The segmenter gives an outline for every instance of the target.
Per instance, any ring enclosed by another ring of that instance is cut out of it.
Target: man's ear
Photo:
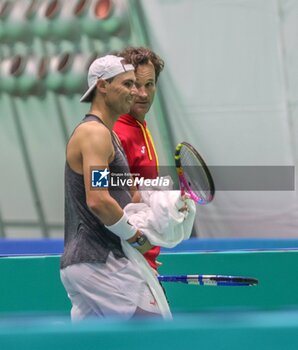
[[[106,93],[107,81],[106,81],[102,79],[98,79],[97,84],[97,89],[102,93]]]

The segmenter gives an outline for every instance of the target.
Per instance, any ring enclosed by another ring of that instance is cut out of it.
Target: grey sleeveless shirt
[[[120,238],[106,228],[100,220],[91,212],[86,203],[86,197],[83,176],[73,171],[66,161],[65,170],[65,215],[64,252],[61,257],[60,266],[61,269],[73,264],[82,263],[93,263],[98,262],[105,263],[110,252],[113,252],[116,259],[125,256],[121,246]],[[121,147],[118,143],[113,133],[111,133],[112,141],[115,151],[115,155],[114,159],[109,165],[110,172],[119,173],[129,173],[129,169],[125,154]],[[128,186],[122,186],[109,191],[111,196],[117,201],[122,208],[132,201]],[[103,124],[101,120],[95,116],[87,114],[81,123],[92,121],[96,121]]]

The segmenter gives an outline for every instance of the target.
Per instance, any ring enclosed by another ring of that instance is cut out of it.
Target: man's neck
[[[100,110],[91,106],[91,108],[89,112],[89,114],[91,114],[95,116],[100,119],[109,130],[112,130],[115,122],[111,116],[105,111]]]
[[[145,116],[136,116],[132,114],[130,114],[132,117],[138,121],[143,124],[145,119]]]
[[[106,127],[110,130],[112,130],[114,125],[115,121],[110,118],[106,113],[96,110],[95,110],[91,108],[89,112],[88,113],[93,115],[102,121]]]

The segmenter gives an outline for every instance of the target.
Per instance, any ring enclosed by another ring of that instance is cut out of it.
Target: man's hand
[[[134,247],[136,249],[142,254],[144,254],[148,251],[153,248],[153,244],[152,246],[148,239],[146,239],[146,241],[143,245]]]
[[[153,247],[146,236],[141,232],[138,230],[136,234],[130,239],[128,241],[131,245],[132,246],[136,249],[142,254],[146,253],[148,251]]]
[[[132,199],[132,203],[140,203],[142,198],[140,192],[137,190],[133,192]]]

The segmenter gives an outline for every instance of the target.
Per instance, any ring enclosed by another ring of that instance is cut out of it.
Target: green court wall
[[[8,320],[0,324],[0,349],[19,350],[51,350],[55,349],[72,350],[125,350],[148,350],[153,348],[157,350],[191,349],[210,350],[216,349],[221,350],[278,350],[282,349],[291,350],[298,350],[298,339],[297,335],[298,325],[297,315],[290,312],[262,312],[254,313],[249,312],[225,315],[219,314],[185,315],[178,316],[172,321],[166,322],[155,320],[110,321],[90,320],[73,324],[62,319],[39,319]]]
[[[298,251],[268,251],[264,252],[253,251],[249,252],[233,252],[179,253],[166,255],[162,255],[160,260],[164,263],[159,273],[176,274],[213,274],[240,275],[254,277],[259,280],[259,285],[250,287],[216,287],[188,285],[173,283],[166,286],[168,298],[174,311],[185,312],[194,312],[198,311],[224,308],[241,309],[263,309],[294,308],[298,306]]]
[[[252,276],[259,279],[259,285],[254,287],[206,287],[178,284],[164,284],[174,317],[172,321],[135,319],[130,321],[90,319],[83,322],[71,323],[69,316],[70,304],[59,278],[59,256],[11,257],[0,258],[1,291],[0,306],[0,348],[14,350],[51,350],[55,348],[86,350],[100,349],[117,350],[121,349],[138,350],[160,349],[164,350],[187,349],[251,350],[265,349],[278,350],[282,349],[293,350],[298,349],[298,289],[297,268],[298,251],[267,251],[265,252],[229,252],[185,253],[162,254],[159,259],[163,264],[160,270],[160,274],[182,274],[186,273],[219,274],[232,274]]]
[[[159,259],[163,264],[160,269],[160,274],[217,274],[242,275],[259,278],[259,285],[251,287],[216,287],[188,285],[177,283],[164,283],[169,302],[173,313],[193,313],[216,310],[250,310],[254,309],[263,310],[289,309],[298,307],[298,280],[297,276],[298,262],[298,251],[267,251],[265,252],[211,252],[162,254]],[[61,283],[59,273],[60,256],[37,256],[33,257],[4,257],[0,259],[1,292],[0,305],[0,314],[15,313],[38,313],[69,314],[70,304],[65,291]]]

